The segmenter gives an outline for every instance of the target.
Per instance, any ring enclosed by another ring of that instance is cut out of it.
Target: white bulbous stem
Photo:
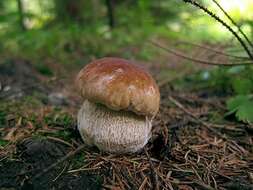
[[[125,111],[116,111],[106,108],[105,106],[93,103],[87,100],[86,99],[78,113],[78,129],[85,143],[91,146],[95,145],[102,151],[118,153],[136,152],[144,147],[148,141],[151,136],[151,127],[152,129],[151,119],[146,118],[143,116],[139,116],[131,112]]]

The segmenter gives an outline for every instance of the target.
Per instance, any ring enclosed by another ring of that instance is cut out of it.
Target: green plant
[[[43,75],[48,76],[53,76],[53,72],[49,67],[44,64],[40,63],[36,64],[35,63],[35,67],[37,71]]]
[[[8,141],[0,139],[0,147],[3,146],[7,145],[8,143]]]
[[[229,111],[226,115],[235,114],[237,120],[248,123],[253,123],[253,102],[252,97],[245,95],[240,95],[233,97],[228,100],[227,103],[227,107]]]
[[[219,95],[224,96],[228,98],[226,105],[228,112],[224,115],[227,116],[233,114],[235,114],[236,119],[243,122],[248,123],[253,123],[253,99],[252,95],[253,89],[253,74],[252,67],[248,66],[237,66],[239,67],[223,68],[221,67],[206,71],[203,71],[187,77],[182,81],[180,81],[184,88],[187,86],[194,86],[195,89],[207,91],[210,92],[207,94]]]
[[[50,126],[61,126],[65,128],[66,128],[73,125],[74,121],[74,118],[70,115],[69,114],[64,112],[57,108],[54,109],[54,110],[46,115],[45,114],[44,121],[45,123]]]

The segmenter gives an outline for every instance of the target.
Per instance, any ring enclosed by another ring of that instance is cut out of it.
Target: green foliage
[[[123,28],[118,28],[112,31],[105,25],[91,26],[88,28],[84,28],[75,23],[70,25],[57,25],[48,29],[30,30],[24,33],[20,33],[16,34],[12,33],[6,33],[2,39],[0,38],[2,49],[7,57],[11,56],[24,58],[36,63],[35,67],[43,74],[50,76],[52,73],[49,68],[41,64],[46,60],[51,60],[54,62],[61,64],[83,64],[92,58],[95,57],[114,56],[119,54],[123,57],[129,58],[133,57],[135,52],[131,51],[131,47],[138,49],[137,56],[146,59],[152,57],[152,53],[149,49],[151,47],[146,47],[145,40],[149,38],[152,34],[149,32],[157,30],[155,27],[150,26],[143,30],[140,29],[127,31]],[[129,45],[129,49],[124,49],[128,47]]]
[[[233,79],[232,80],[232,87],[236,95],[237,94],[242,94],[246,95],[252,92],[253,92],[253,81],[248,78],[235,78]]]
[[[216,67],[212,69],[199,72],[191,76],[187,76],[184,82],[188,86],[187,81],[193,83],[195,83],[195,87],[199,88],[200,89],[211,89],[219,94],[220,93],[226,94],[229,95],[233,94],[236,95],[245,95],[249,94],[253,92],[253,67],[251,66],[239,66],[235,67]]]
[[[61,110],[57,108],[54,109],[54,110],[44,117],[44,121],[47,125],[52,126],[58,126],[69,127],[73,125],[74,121],[73,117],[68,114],[64,112],[61,112]]]
[[[82,152],[78,154],[72,159],[72,163],[74,164],[74,167],[78,168],[83,166],[84,165],[86,160],[85,155],[85,154],[86,153]]]
[[[252,123],[253,121],[253,100],[248,96],[243,95],[239,95],[232,98],[227,101],[227,107],[229,111],[227,114],[228,115],[234,113],[235,113],[236,118],[240,121],[246,122],[248,123]]]
[[[40,63],[36,64],[35,63],[35,67],[38,72],[44,75],[49,76],[53,76],[53,71],[48,67],[44,64]]]
[[[0,147],[3,146],[7,145],[8,143],[8,141],[0,139]]]
[[[141,0],[136,2],[131,1],[121,2],[115,2],[115,11],[116,27],[112,30],[109,29],[105,3],[94,1],[86,1],[74,2],[67,0],[62,1],[58,0],[50,1],[24,1],[26,7],[24,15],[29,22],[28,31],[21,31],[17,25],[19,18],[16,5],[16,1],[12,0],[4,3],[4,13],[0,18],[0,53],[8,56],[28,59],[32,62],[38,62],[42,63],[46,60],[51,60],[56,63],[79,64],[83,64],[92,58],[99,57],[117,55],[128,58],[136,57],[147,60],[151,59],[154,53],[146,46],[145,42],[150,38],[158,36],[171,39],[181,37],[182,39],[207,40],[215,40],[216,34],[220,34],[220,27],[212,27],[216,24],[206,17],[200,17],[198,10],[194,9],[190,6],[186,6],[181,2],[174,1],[170,2],[163,0],[158,2]],[[49,76],[52,74],[48,69],[38,64],[38,69],[41,73]],[[124,50],[129,46],[133,47],[139,51]],[[73,12],[72,8],[78,10],[79,12]],[[223,41],[226,36],[227,34],[222,36]],[[73,22],[76,18],[79,22]],[[203,24],[206,27],[198,27]],[[71,20],[67,17],[73,17]]]
[[[195,88],[202,89],[210,92],[208,93],[220,96],[232,96],[226,103],[228,111],[226,114],[227,115],[235,114],[236,119],[243,122],[252,123],[253,121],[253,101],[250,95],[253,91],[253,66],[240,66],[236,67],[226,68],[219,67],[208,71],[203,71],[197,74],[187,78],[190,82],[195,84]],[[184,81],[185,85],[189,86],[188,82]]]
[[[72,134],[71,130],[75,123],[74,117],[71,115],[63,111],[59,108],[55,108],[43,117],[43,123],[44,123],[50,127],[61,127],[62,129],[63,130],[59,130],[52,134],[53,136],[61,138],[65,140],[69,140]]]

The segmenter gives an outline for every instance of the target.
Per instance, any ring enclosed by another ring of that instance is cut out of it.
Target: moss
[[[34,65],[36,66],[35,67],[38,72],[43,75],[48,76],[50,77],[54,75],[53,71],[47,66],[45,64],[39,63]]]

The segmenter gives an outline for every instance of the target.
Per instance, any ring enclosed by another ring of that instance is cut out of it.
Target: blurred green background
[[[77,64],[85,62],[95,57],[111,56],[115,55],[130,58],[132,57],[151,61],[156,51],[146,44],[147,40],[158,37],[168,41],[179,39],[197,42],[215,43],[229,41],[232,37],[230,33],[222,26],[211,18],[205,15],[203,12],[180,0],[161,0],[153,1],[141,0],[137,1],[133,0],[127,0],[123,1],[117,0],[80,0],[78,1],[66,0],[0,0],[0,57],[11,57],[28,59],[34,62],[42,62],[50,60],[58,63],[71,64]],[[219,0],[220,5],[224,8],[250,37],[252,37],[253,2],[250,0],[230,0],[229,2],[225,0]],[[228,20],[211,0],[199,1],[226,21]]]

